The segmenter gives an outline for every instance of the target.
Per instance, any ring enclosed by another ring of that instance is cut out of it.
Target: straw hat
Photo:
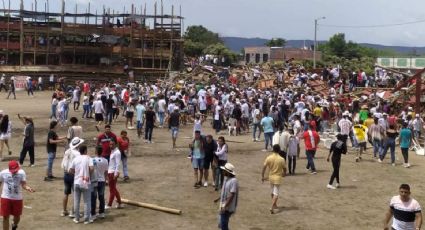
[[[226,163],[225,165],[220,167],[221,169],[226,171],[231,174],[235,176],[236,174],[234,170],[235,167],[230,163]]]

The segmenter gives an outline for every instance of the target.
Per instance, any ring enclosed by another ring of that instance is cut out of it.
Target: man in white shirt
[[[92,158],[94,166],[94,172],[96,180],[95,182],[91,182],[96,184],[91,194],[91,213],[92,217],[96,216],[96,203],[97,197],[99,200],[99,213],[98,217],[100,218],[104,218],[105,216],[105,200],[104,196],[106,181],[106,179],[108,175],[108,162],[105,158],[101,156],[102,152],[102,148],[103,147],[99,146],[96,148],[96,152],[97,156],[93,158]]]
[[[249,106],[245,99],[244,100],[243,98],[241,107],[242,113],[242,128],[243,130],[248,132],[249,130],[249,114],[250,116]]]
[[[3,218],[3,229],[9,229],[9,219],[10,215],[13,215],[13,219],[12,230],[17,228],[22,214],[23,204],[22,188],[32,193],[35,191],[26,184],[26,175],[24,171],[20,167],[18,161],[13,160],[8,163],[9,168],[5,169],[0,172],[0,180],[2,183],[1,206],[1,215]]]
[[[162,129],[164,122],[166,107],[166,102],[164,98],[165,97],[161,95],[159,100],[158,103],[158,113],[160,125],[160,129],[161,127]]]
[[[121,160],[121,154],[116,143],[116,140],[111,140],[110,142],[110,146],[111,152],[108,170],[108,178],[109,192],[110,194],[108,203],[105,209],[107,209],[111,208],[114,198],[116,197],[118,203],[117,208],[121,208],[124,206],[122,206],[120,194],[116,187],[117,183],[117,180],[119,176],[119,168]]]
[[[72,161],[78,156],[80,155],[80,152],[77,150],[80,145],[85,141],[79,137],[75,137],[70,141],[69,145],[69,149],[65,151],[63,159],[61,165],[61,167],[64,171],[64,191],[63,206],[63,210],[61,216],[66,217],[64,216],[74,217],[74,208],[72,208],[70,213],[68,212],[67,207],[69,195],[71,194],[73,189],[72,188],[74,184],[74,175],[68,172],[71,168]]]
[[[100,97],[99,95],[93,103],[93,106],[92,106],[95,113],[95,121],[98,122],[95,127],[96,127],[97,131],[99,131],[99,126],[103,123],[104,117],[103,119],[103,115],[105,112],[105,108],[104,110],[103,104]]]

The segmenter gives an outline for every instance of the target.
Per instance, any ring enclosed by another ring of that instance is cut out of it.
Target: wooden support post
[[[49,13],[49,9],[48,0],[45,4],[45,8],[46,16],[45,16],[47,20],[47,46],[46,61],[46,65],[50,64],[49,63],[50,46],[50,25],[48,13]]]
[[[20,66],[23,66],[24,64],[24,22],[23,13],[24,7],[23,0],[21,0],[20,7]]]
[[[8,12],[7,29],[7,33],[6,50],[6,65],[10,64],[9,63],[9,48],[10,32],[10,0],[8,2]]]
[[[64,38],[65,20],[65,0],[62,0],[61,18],[61,27],[60,44],[59,60],[59,64],[62,65],[63,63],[63,58],[64,42]]]

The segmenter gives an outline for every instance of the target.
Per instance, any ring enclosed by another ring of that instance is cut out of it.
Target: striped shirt
[[[392,197],[391,201],[390,202],[390,207],[393,212],[393,219],[392,228],[396,230],[414,230],[415,228],[415,217],[416,213],[420,213],[421,212],[421,208],[419,204],[416,200],[411,198],[409,201],[405,202],[402,201],[399,195]]]
[[[341,134],[344,135],[349,135],[352,124],[348,119],[344,118],[339,121],[338,126],[339,126],[341,130]]]

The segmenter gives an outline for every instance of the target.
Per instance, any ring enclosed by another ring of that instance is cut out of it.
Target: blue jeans
[[[97,182],[97,186],[94,187],[91,193],[91,214],[93,217],[96,213],[96,209],[97,197],[99,200],[99,214],[104,213],[105,211],[105,200],[104,196],[105,192],[105,183],[104,181],[102,182]]]
[[[83,105],[83,113],[82,117],[85,118],[83,117],[88,117],[89,115],[90,110],[90,106],[88,105]]]
[[[128,166],[127,162],[128,156],[123,156],[123,154],[121,158],[122,162],[123,170],[124,177],[128,177]]]
[[[52,105],[51,108],[51,114],[50,118],[54,118],[57,119],[56,114],[57,109],[57,105]]]
[[[48,154],[48,158],[47,171],[49,176],[50,176],[54,175],[52,173],[53,163],[56,156],[56,152],[49,152]]]
[[[264,133],[265,143],[265,148],[266,150],[270,142],[270,147],[273,148],[272,144],[272,140],[274,133],[275,132],[267,132],[269,133]]]
[[[375,158],[376,156],[377,155],[381,155],[383,150],[383,143],[382,145],[383,141],[382,140],[374,139],[373,142],[374,151],[373,153]]]
[[[307,165],[306,167],[307,169],[311,169],[312,171],[316,171],[315,165],[314,162],[314,156],[316,151],[314,150],[306,150],[307,161]]]
[[[257,139],[259,139],[261,134],[261,132],[260,123],[253,123],[253,139],[256,139],[256,133],[258,128],[259,131]]]
[[[229,229],[228,224],[229,226],[229,221],[232,214],[233,213],[231,213],[227,211],[224,211],[226,212],[220,213],[220,221],[219,228],[222,230],[227,230]]]
[[[91,207],[90,198],[91,193],[90,184],[88,189],[82,188],[78,184],[74,184],[74,199],[75,219],[78,220],[79,220],[80,202],[81,196],[83,196],[84,208],[84,219],[85,221],[89,221],[90,215],[90,205]]]
[[[163,126],[164,122],[164,114],[166,113],[162,112],[158,112],[159,119],[160,125],[161,126]]]
[[[395,139],[393,138],[388,138],[383,151],[381,155],[380,154],[380,159],[382,160],[384,159],[386,154],[388,150],[389,149],[390,149],[391,157],[391,163],[394,163],[395,161]]]
[[[109,110],[107,110],[106,115],[106,121],[109,123],[107,124],[111,124],[113,119],[114,113],[115,112],[111,109]]]

